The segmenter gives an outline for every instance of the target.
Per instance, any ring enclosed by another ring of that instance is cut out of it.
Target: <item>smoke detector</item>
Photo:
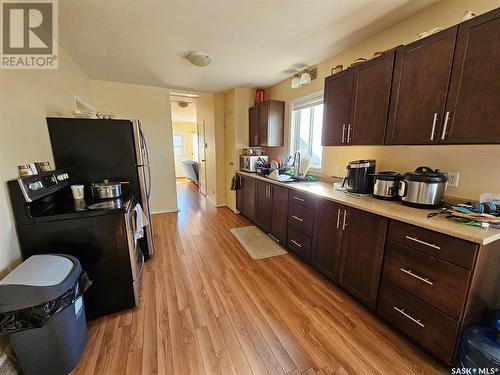
[[[203,67],[207,66],[211,63],[212,59],[209,55],[203,52],[192,52],[187,55],[186,58],[189,62],[196,66]]]

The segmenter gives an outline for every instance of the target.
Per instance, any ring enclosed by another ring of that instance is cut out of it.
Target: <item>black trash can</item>
[[[34,255],[26,260],[0,281],[0,333],[9,336],[23,373],[28,375],[35,374],[67,374],[75,368],[84,349],[87,338],[87,328],[82,295],[90,283],[78,260],[72,256],[56,254]]]

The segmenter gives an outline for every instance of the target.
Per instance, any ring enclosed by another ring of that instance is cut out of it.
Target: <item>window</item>
[[[322,169],[322,164],[323,148],[321,145],[323,110],[323,92],[314,94],[291,103],[291,126],[290,151],[292,155],[299,150],[302,156],[306,155],[310,157],[311,162],[310,167],[316,169]]]
[[[174,134],[173,136],[173,140],[174,156],[177,157],[184,157],[185,153],[184,148],[184,136],[181,134]]]

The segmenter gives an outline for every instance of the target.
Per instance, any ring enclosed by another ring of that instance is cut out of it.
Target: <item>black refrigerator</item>
[[[70,175],[72,183],[85,185],[89,189],[89,184],[107,179],[111,181],[128,182],[126,189],[133,193],[136,199],[141,205],[150,223],[145,228],[145,236],[138,242],[147,260],[154,254],[154,246],[149,201],[151,185],[151,178],[147,145],[139,121],[135,120],[60,118],[47,118],[48,129],[55,163],[57,168],[65,169]],[[85,190],[85,195],[91,194],[89,190]]]

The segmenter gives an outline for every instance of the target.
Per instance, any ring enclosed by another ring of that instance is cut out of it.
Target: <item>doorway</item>
[[[225,161],[225,186],[226,204],[231,210],[236,211],[236,195],[234,191],[230,190],[231,181],[235,173],[235,130],[234,117],[233,112],[229,112],[225,114],[224,121]]]

